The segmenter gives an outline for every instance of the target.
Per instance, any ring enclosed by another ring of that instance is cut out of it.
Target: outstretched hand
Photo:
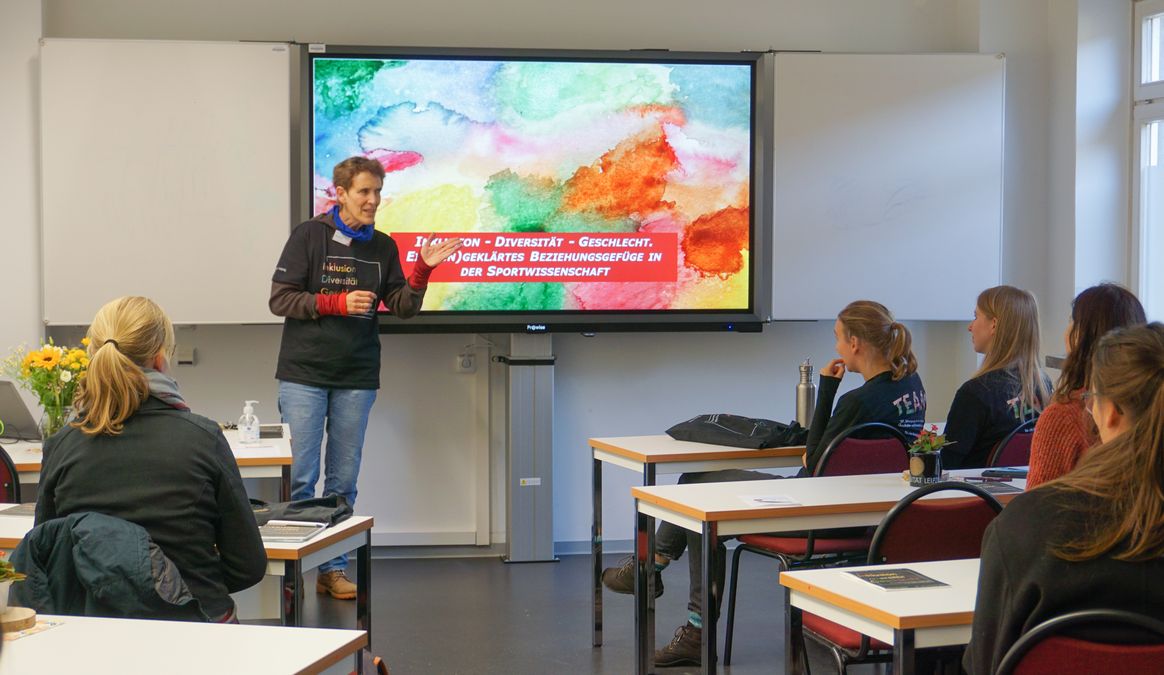
[[[434,245],[432,242],[433,235],[431,232],[424,240],[420,250],[420,255],[424,262],[430,267],[435,267],[445,260],[462,246],[462,239],[458,238],[446,239]]]

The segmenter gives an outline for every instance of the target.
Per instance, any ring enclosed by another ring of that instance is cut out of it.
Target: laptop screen
[[[14,383],[7,380],[0,380],[0,420],[4,425],[4,430],[0,434],[0,438],[19,440],[41,440],[39,425],[33,417]]]

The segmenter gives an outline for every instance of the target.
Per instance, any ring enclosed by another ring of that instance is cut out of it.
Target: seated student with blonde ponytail
[[[86,377],[79,383],[75,404],[80,418],[46,441],[35,523],[89,511],[113,516],[141,526],[174,564],[204,613],[213,621],[236,622],[231,594],[259,583],[266,571],[266,555],[234,456],[216,422],[192,413],[178,391],[177,383],[165,373],[175,343],[172,324],[160,307],[145,297],[122,297],[100,308],[88,331],[90,363]]]
[[[1156,323],[1116,329],[1102,337],[1095,348],[1087,407],[1101,442],[1085,454],[1072,472],[1016,497],[985,530],[972,634],[962,665],[972,675],[996,673],[1002,657],[1021,635],[1039,623],[1068,612],[1106,608],[1126,610],[1164,621],[1164,468],[1164,324]],[[1081,639],[1110,639],[1091,631],[1103,629],[1097,625],[1071,635]],[[1125,640],[1136,641],[1124,631]]]
[[[985,356],[976,374],[958,389],[951,405],[944,432],[951,444],[942,449],[942,466],[949,469],[985,467],[995,446],[1020,424],[1037,418],[1049,397],[1049,381],[1039,366],[1039,326],[1037,304],[1032,293],[1010,286],[998,286],[983,291],[978,297],[969,330],[974,351]]]
[[[841,311],[834,325],[835,347],[839,356],[822,369],[816,410],[809,431],[803,476],[811,475],[830,441],[850,426],[870,422],[880,422],[895,426],[908,436],[916,435],[923,426],[926,408],[925,390],[917,373],[910,332],[883,305],[870,301],[855,301]],[[656,538],[656,593],[661,596],[663,588],[660,571],[687,551],[689,564],[689,583],[688,622],[678,629],[672,641],[654,654],[654,664],[658,667],[700,665],[702,630],[702,536],[664,521],[658,528]],[[778,477],[763,472],[740,470],[717,471],[682,474],[679,483],[703,483],[773,479]],[[634,594],[634,559],[631,555],[619,566],[605,569],[601,578],[606,588],[619,593]],[[866,382],[862,386],[842,396],[833,410],[833,403],[841,380],[847,371],[862,375]],[[716,576],[722,589],[726,551],[723,537],[719,541],[716,556]]]
[[[1080,292],[1072,302],[1071,320],[1064,336],[1066,355],[1050,403],[1039,417],[1032,439],[1029,472],[1026,485],[1028,490],[1069,472],[1097,439],[1093,422],[1083,404],[1082,392],[1090,380],[1093,352],[1101,337],[1115,328],[1146,323],[1144,308],[1134,294],[1119,285],[1104,282]]]

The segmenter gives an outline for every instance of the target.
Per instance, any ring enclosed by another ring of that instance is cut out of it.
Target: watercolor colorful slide
[[[375,227],[393,236],[400,247],[406,274],[416,259],[420,236],[464,237],[465,246],[435,272],[425,302],[425,312],[751,311],[750,251],[752,243],[753,66],[746,62],[717,63],[549,60],[485,60],[477,58],[377,58],[315,55],[312,61],[314,210],[320,214],[335,203],[330,171],[336,162],[355,154],[379,159],[387,173]]]

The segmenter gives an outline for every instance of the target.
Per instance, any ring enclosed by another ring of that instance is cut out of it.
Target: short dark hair
[[[350,188],[356,176],[362,173],[369,173],[381,179],[385,177],[385,171],[382,165],[376,160],[361,156],[355,156],[345,159],[333,168],[333,178],[332,182],[334,187],[341,187],[346,190]]]

